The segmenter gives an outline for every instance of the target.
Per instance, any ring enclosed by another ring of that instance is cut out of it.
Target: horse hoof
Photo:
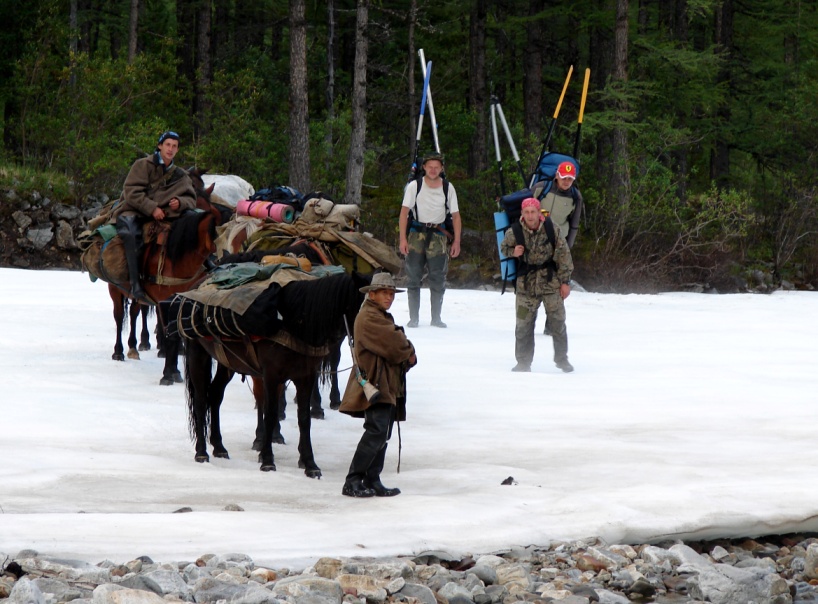
[[[341,406],[341,402],[339,401],[334,401],[330,403],[330,409],[334,410],[338,410],[340,407]]]
[[[262,448],[262,442],[259,440],[255,440],[252,445],[251,449],[255,451],[259,451],[260,452]]]
[[[140,344],[138,348],[139,351],[148,351],[151,349],[151,345],[148,343],[142,343],[144,344]]]
[[[320,479],[322,476],[320,469],[307,469],[309,470],[305,470],[305,475],[310,478],[316,479]]]
[[[285,440],[282,436],[272,437],[272,443],[277,444],[284,445],[286,444]]]
[[[262,463],[260,470],[264,472],[272,472],[276,471],[276,467],[274,463],[270,462],[272,463]]]
[[[197,454],[194,459],[198,463],[204,463],[209,462],[209,456],[206,454],[201,455]]]
[[[166,356],[164,350],[161,350],[161,349],[157,351],[157,358],[165,358]]]
[[[124,361],[125,357],[123,353],[114,353],[112,356],[112,360],[117,361]]]
[[[229,456],[228,451],[223,449],[221,450],[215,450],[214,448],[213,455],[214,457],[219,458],[226,459],[230,459]]]
[[[171,377],[174,383],[183,383],[184,381],[183,377],[179,371],[175,371],[172,375]]]
[[[129,349],[127,354],[127,358],[134,360],[140,360],[140,356],[138,351],[136,349],[130,348],[132,349]]]
[[[312,419],[325,419],[325,417],[324,412],[322,408],[318,408],[314,409],[311,409],[310,415]]]
[[[159,384],[165,386],[169,386],[174,385],[175,381],[170,378],[164,377],[160,379]]]

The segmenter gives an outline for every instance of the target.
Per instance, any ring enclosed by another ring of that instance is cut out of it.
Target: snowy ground
[[[357,500],[339,495],[346,470],[362,430],[361,421],[327,410],[327,420],[313,422],[313,445],[325,478],[311,481],[297,467],[297,431],[293,404],[283,428],[288,445],[276,447],[277,473],[260,473],[251,444],[256,416],[248,386],[235,379],[223,407],[223,434],[232,459],[197,465],[188,433],[183,386],[159,387],[162,363],[151,350],[140,361],[112,362],[114,327],[106,287],[79,273],[0,269],[0,553],[31,547],[45,554],[122,562],[144,554],[161,561],[190,559],[205,553],[243,552],[260,564],[303,567],[323,556],[386,556],[441,548],[457,553],[484,553],[516,545],[545,544],[550,540],[601,536],[610,542],[636,542],[672,538],[757,535],[818,528],[818,483],[812,481],[818,463],[816,387],[818,383],[818,293],[780,293],[770,295],[605,295],[574,292],[567,302],[572,375],[553,367],[551,343],[538,326],[536,359],[531,374],[514,374],[513,294],[449,290],[443,307],[448,330],[428,327],[428,292],[424,291],[421,327],[408,333],[418,349],[419,365],[409,375],[409,421],[402,425],[401,473],[397,474],[397,434],[390,445],[383,483],[403,489],[398,498]],[[406,300],[400,293],[393,310],[399,324],[407,322]],[[222,511],[229,504],[238,504],[245,512]],[[193,513],[172,514],[187,505]],[[347,349],[341,367],[350,365]],[[510,475],[516,483],[500,485]]]

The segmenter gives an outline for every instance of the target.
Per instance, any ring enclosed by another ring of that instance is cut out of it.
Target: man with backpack
[[[461,221],[455,187],[443,177],[444,160],[441,154],[433,154],[424,158],[420,178],[409,182],[405,189],[399,220],[400,236],[400,251],[405,257],[405,269],[408,279],[407,287],[410,317],[407,327],[419,327],[420,286],[425,268],[428,272],[428,279],[431,301],[431,325],[445,329],[446,325],[441,319],[441,314],[449,257],[455,258],[460,254]]]
[[[534,331],[539,305],[544,304],[552,332],[555,365],[567,374],[574,370],[567,357],[568,348],[564,299],[570,295],[570,282],[573,264],[568,244],[549,217],[544,216],[540,209],[540,201],[532,197],[524,200],[521,205],[521,218],[508,229],[501,244],[501,250],[506,257],[517,258],[515,353],[517,363],[512,372],[529,372],[534,355]]]
[[[540,198],[540,207],[545,216],[550,217],[554,224],[565,238],[569,248],[572,248],[577,234],[583,206],[583,199],[581,193],[575,183],[577,172],[577,166],[570,161],[563,161],[558,166],[553,180],[548,185],[544,193],[535,189],[535,196]],[[544,330],[545,335],[551,335],[551,326],[547,320]]]

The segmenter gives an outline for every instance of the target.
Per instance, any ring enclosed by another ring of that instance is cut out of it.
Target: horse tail
[[[194,381],[192,376],[191,367],[190,351],[195,346],[200,345],[192,339],[185,342],[185,367],[184,371],[185,385],[185,394],[188,412],[188,423],[189,435],[192,441],[196,441],[195,387]],[[210,418],[210,410],[209,403],[206,407],[206,412],[204,420],[204,438],[207,439],[209,430]]]

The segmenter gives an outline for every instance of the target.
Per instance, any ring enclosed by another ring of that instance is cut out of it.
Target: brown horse
[[[212,213],[198,212],[186,214],[173,222],[169,231],[161,231],[155,240],[145,245],[142,260],[142,273],[149,276],[142,285],[152,301],[157,302],[178,293],[192,288],[202,279],[206,272],[205,263],[215,250],[215,229],[217,220]],[[121,335],[125,312],[126,300],[130,293],[125,289],[109,283],[108,288],[113,303],[117,332],[113,360],[124,360]],[[160,384],[168,385],[183,381],[177,368],[178,344],[166,338],[165,345],[165,369]],[[158,320],[163,324],[160,313]]]
[[[310,435],[310,398],[320,367],[326,367],[330,345],[339,341],[345,332],[344,319],[352,325],[364,298],[359,289],[369,281],[365,276],[341,274],[313,280],[292,282],[277,293],[276,312],[282,316],[280,330],[270,337],[234,339],[211,337],[196,337],[186,341],[186,382],[191,435],[195,440],[195,460],[200,463],[209,461],[207,450],[208,425],[214,457],[229,458],[220,433],[219,411],[225,387],[235,371],[252,376],[263,389],[263,417],[264,433],[259,455],[262,471],[276,471],[272,446],[274,434],[279,431],[279,395],[286,380],[295,383],[299,432],[299,465],[308,477],[320,478],[321,472],[314,459]],[[212,376],[212,359],[218,359],[217,374]]]

